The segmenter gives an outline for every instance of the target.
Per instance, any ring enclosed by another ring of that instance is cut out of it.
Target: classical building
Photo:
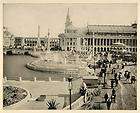
[[[80,52],[89,53],[94,51],[94,53],[106,51],[110,51],[112,50],[111,45],[115,43],[121,43],[125,45],[125,49],[132,52],[136,52],[137,50],[137,24],[135,23],[131,25],[88,25],[84,28],[78,28],[74,27],[70,18],[69,13],[69,8],[68,11],[66,18],[65,27],[64,33],[59,34],[60,42],[61,49],[66,51],[75,50]]]

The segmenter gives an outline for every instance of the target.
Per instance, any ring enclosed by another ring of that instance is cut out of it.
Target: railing
[[[19,81],[35,81],[33,82],[42,81],[50,81],[48,82],[55,81],[60,81],[63,82],[61,81],[65,82],[66,80],[66,78],[64,77],[60,79],[59,77],[59,80],[57,79],[52,79],[52,77],[48,77],[40,79],[36,77],[29,78],[25,77],[19,77],[21,76],[17,77],[10,77],[4,76],[3,79],[4,82],[7,82],[8,80]]]
[[[60,77],[62,78],[58,77],[59,78],[53,77],[49,77],[51,76],[42,78],[36,77],[27,77],[17,76],[19,77],[10,76],[6,77],[8,76],[3,76],[3,79],[5,82],[9,80],[18,81],[32,81],[36,82],[37,81],[50,81],[48,82],[55,81],[66,82],[67,81],[67,77]],[[75,81],[80,80],[81,80],[81,77],[77,77],[79,76],[75,77],[74,76],[73,82],[76,83]]]

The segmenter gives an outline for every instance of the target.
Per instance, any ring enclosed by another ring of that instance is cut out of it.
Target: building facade
[[[59,42],[59,38],[50,38],[50,49],[53,48],[57,47],[55,46],[60,46]]]
[[[50,49],[55,47],[58,46],[59,46],[59,38],[49,38],[49,43],[48,41],[48,37],[39,37],[41,38],[35,37],[15,37],[14,45],[16,49],[17,48],[29,49],[40,48],[44,48],[46,50],[49,48],[50,48]],[[48,46],[49,44],[49,47]]]
[[[3,29],[3,47],[6,48],[12,48],[14,45],[14,35],[11,34],[5,26]]]
[[[69,9],[66,17],[65,28],[64,33],[59,34],[60,41],[60,45],[62,49],[62,50],[69,51],[73,49],[80,52],[84,52],[87,53],[95,51],[94,52],[94,53],[106,51],[111,51],[111,45],[115,43],[121,43],[126,45],[126,50],[132,52],[136,52],[137,50],[137,24],[135,23],[131,25],[88,25],[84,28],[77,28],[72,25],[72,21],[70,20],[69,11]]]

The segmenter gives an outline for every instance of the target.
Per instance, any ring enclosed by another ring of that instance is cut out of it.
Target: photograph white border
[[[0,3],[0,61],[1,59],[0,64],[0,107],[1,111],[0,112],[16,113],[17,112],[23,113],[28,112],[32,113],[51,112],[62,112],[60,113],[65,112],[63,113],[78,112],[82,113],[91,112],[121,112],[126,113],[131,112],[135,113],[136,112],[140,112],[139,109],[140,111],[140,90],[139,92],[140,86],[140,82],[139,84],[140,78],[140,68],[139,63],[140,65],[139,58],[140,58],[139,53],[140,34],[140,26],[139,24],[140,20],[140,16],[139,12],[140,8],[140,4],[139,0],[2,0]],[[73,110],[71,111],[69,110],[56,110],[51,111],[47,110],[1,110],[3,109],[2,104],[3,98],[2,100],[3,90],[3,58],[3,4],[6,3],[137,3],[137,26],[138,24],[137,31],[137,63],[137,110],[75,110],[77,111]]]

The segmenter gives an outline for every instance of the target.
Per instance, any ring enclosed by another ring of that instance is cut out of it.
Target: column
[[[7,77],[4,77],[4,81],[7,82]]]
[[[52,81],[50,76],[49,78],[49,82],[51,82]]]
[[[34,82],[36,82],[37,81],[35,76],[34,78]]]
[[[67,81],[66,80],[65,76],[63,79],[63,82]]]
[[[106,39],[104,39],[104,44],[102,45],[106,46]]]
[[[130,39],[130,45],[133,46],[133,39]]]
[[[19,81],[22,81],[22,77],[19,77]]]
[[[77,51],[80,51],[81,46],[80,43],[80,37],[77,37],[77,42],[76,47],[77,45]]]
[[[91,40],[91,47],[92,51],[91,49],[92,53],[92,56],[94,56],[94,43],[93,45],[94,41],[94,37],[92,37]]]
[[[109,47],[111,44],[111,39],[109,39]]]
[[[21,44],[22,48],[25,44],[24,42],[25,38],[22,38],[22,42]]]
[[[101,39],[99,39],[99,45],[102,46],[101,43]]]
[[[47,51],[50,51],[50,37],[48,35],[48,42]]]

